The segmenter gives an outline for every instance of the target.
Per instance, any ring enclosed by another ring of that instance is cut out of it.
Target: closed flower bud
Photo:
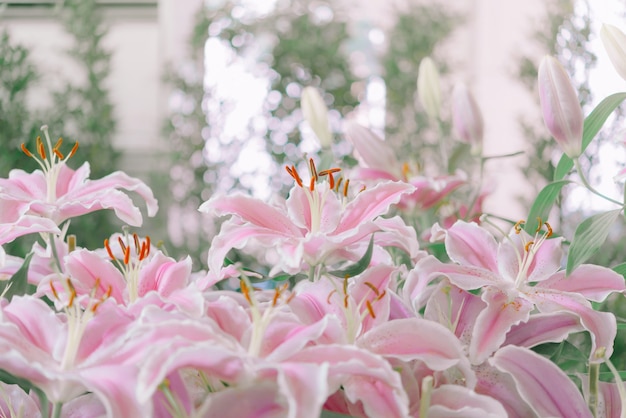
[[[547,56],[542,59],[538,72],[538,82],[541,105],[544,121],[548,129],[567,156],[573,159],[579,157],[582,151],[582,139],[584,118],[577,95],[565,70],[554,57]]]
[[[600,36],[605,49],[615,69],[622,78],[626,80],[626,35],[621,30],[614,26],[609,24],[603,24],[600,32]]]
[[[329,148],[331,144],[332,135],[330,131],[328,117],[328,111],[323,99],[319,93],[315,88],[309,86],[303,89],[301,99],[301,106],[304,117],[319,140],[322,148]]]
[[[471,145],[473,154],[481,154],[484,127],[482,114],[473,96],[464,84],[457,84],[453,90],[452,105],[452,111],[453,123],[455,131],[461,141]]]
[[[418,97],[427,114],[434,119],[438,119],[440,112],[441,98],[439,76],[438,71],[432,59],[426,56],[420,63],[417,82]]]

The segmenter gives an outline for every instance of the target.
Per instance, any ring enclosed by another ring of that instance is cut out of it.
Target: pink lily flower
[[[568,277],[560,269],[561,252],[559,239],[547,239],[551,232],[548,224],[548,233],[537,232],[536,237],[530,237],[518,225],[509,236],[500,243],[486,230],[475,224],[460,221],[444,232],[437,226],[433,228],[435,238],[444,238],[449,257],[456,264],[444,264],[432,257],[422,258],[408,277],[404,290],[417,309],[424,302],[426,293],[422,294],[430,282],[440,276],[445,276],[454,284],[464,290],[483,289],[481,297],[487,306],[477,316],[473,336],[480,343],[470,346],[469,358],[475,364],[480,364],[504,343],[507,333],[513,326],[529,320],[531,311],[535,308],[544,313],[568,312],[580,318],[582,326],[592,334],[591,362],[602,360],[596,356],[598,348],[605,348],[605,358],[610,357],[616,332],[616,320],[612,314],[593,310],[589,301],[602,301],[613,292],[622,292],[626,289],[622,277],[611,270],[598,266],[582,265]]]
[[[544,357],[528,349],[509,345],[499,350],[489,362],[494,366],[512,377],[521,396],[527,401],[537,416],[582,417],[592,417],[590,410],[577,387],[567,375],[553,363]]]
[[[380,217],[405,194],[414,190],[411,185],[394,182],[385,182],[360,192],[348,202],[348,181],[341,187],[333,178],[334,169],[317,174],[311,162],[313,175],[309,186],[305,187],[294,168],[287,169],[297,182],[283,207],[273,206],[254,198],[242,195],[224,196],[215,196],[201,205],[199,210],[218,216],[232,215],[231,219],[224,223],[220,232],[214,239],[208,256],[209,274],[199,287],[206,288],[223,279],[226,272],[222,267],[226,254],[233,248],[242,248],[253,243],[263,246],[276,248],[282,258],[270,273],[282,270],[292,275],[322,264],[328,266],[349,259],[357,260],[361,257],[370,238],[375,232],[374,243],[379,246],[398,246],[414,258],[418,255],[418,245],[415,232],[398,217],[386,219]],[[317,183],[322,176],[327,176],[330,180]]]
[[[474,336],[474,326],[478,317],[487,306],[480,296],[474,295],[450,284],[448,280],[443,280],[431,295],[426,306],[424,314],[425,318],[435,321],[448,327],[460,340],[466,353],[471,352],[473,346],[480,346],[480,341]],[[552,313],[534,313],[529,320],[512,327],[507,333],[503,346],[512,345],[529,348],[548,342],[560,342],[566,339],[570,333],[583,330],[579,317],[569,312],[556,312]],[[509,375],[500,371],[486,361],[482,364],[473,366],[477,380],[474,390],[478,393],[489,396],[499,401],[507,411],[507,416],[523,418],[536,415],[530,405],[534,400],[521,397],[515,383]]]
[[[403,209],[421,208],[425,210],[431,208],[442,201],[449,194],[467,182],[466,176],[462,173],[432,177],[417,175],[411,175],[408,163],[403,165],[396,159],[394,150],[371,130],[355,123],[349,123],[346,129],[346,138],[353,144],[361,167],[355,171],[356,177],[361,180],[388,180],[404,182],[412,185],[416,188],[413,193],[404,195],[399,205]]]
[[[131,321],[130,317],[121,313],[114,304],[97,301],[83,311],[78,302],[67,306],[64,314],[56,314],[42,300],[29,296],[12,298],[11,303],[3,303],[0,312],[0,350],[3,354],[0,358],[0,368],[16,376],[27,380],[41,389],[52,403],[66,403],[88,391],[93,392],[104,407],[108,416],[141,416],[143,408],[134,397],[133,389],[136,384],[136,359],[126,347],[125,333]]]
[[[66,166],[66,162],[76,151],[78,143],[66,157],[59,151],[62,144],[61,138],[53,147],[48,135],[47,127],[43,127],[46,144],[39,137],[37,143],[37,151],[34,155],[23,144],[22,149],[27,155],[37,161],[41,168],[30,174],[18,169],[11,170],[8,179],[0,179],[0,201],[11,210],[49,218],[58,225],[67,219],[102,209],[113,209],[118,218],[131,226],[140,226],[142,222],[141,212],[121,189],[135,192],[145,200],[149,216],[154,216],[158,209],[158,204],[149,187],[142,182],[119,171],[98,180],[89,180],[89,164],[85,163],[77,171]]]
[[[142,241],[134,234],[130,241],[120,238],[117,243],[124,246],[123,254],[119,260],[107,240],[106,251],[75,250],[63,258],[64,273],[71,277],[72,288],[68,288],[55,272],[49,275],[38,285],[38,293],[47,295],[54,300],[61,294],[63,303],[74,293],[78,296],[87,295],[98,298],[110,298],[118,304],[128,307],[136,303],[140,305],[126,312],[140,312],[144,304],[154,304],[169,309],[176,309],[194,316],[201,316],[203,304],[202,296],[191,282],[191,261],[189,257],[178,262],[152,247],[148,238]]]

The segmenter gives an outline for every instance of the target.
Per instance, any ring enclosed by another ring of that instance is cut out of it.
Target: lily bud
[[[538,82],[541,105],[544,121],[548,129],[567,156],[573,159],[578,157],[582,152],[582,140],[584,116],[575,90],[565,70],[554,57],[547,56],[542,59],[538,72]]]
[[[421,62],[418,70],[417,87],[418,97],[427,114],[434,119],[438,119],[440,112],[441,98],[439,76],[438,71],[432,59],[428,57],[424,57]]]
[[[614,67],[620,76],[626,80],[626,35],[621,30],[614,26],[609,24],[603,24],[600,32],[600,36],[605,49]]]
[[[482,114],[472,94],[463,83],[456,85],[453,91],[452,102],[452,109],[453,125],[456,132],[461,141],[471,145],[473,154],[481,154],[484,128]]]
[[[301,106],[304,117],[310,126],[320,142],[322,148],[329,148],[332,140],[332,135],[330,131],[328,117],[328,110],[320,94],[315,88],[308,86],[303,89],[301,97]]]
[[[348,140],[353,146],[357,154],[357,157],[362,166],[384,172],[392,172],[394,176],[400,178],[401,174],[400,167],[394,151],[385,141],[369,129],[353,121],[348,121],[345,128],[345,135]]]

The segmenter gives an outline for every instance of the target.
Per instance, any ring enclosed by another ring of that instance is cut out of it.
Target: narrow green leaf
[[[621,213],[621,209],[615,210],[594,215],[584,220],[577,228],[574,234],[570,248],[567,262],[566,275],[568,275],[577,267],[589,259],[600,247],[605,241],[608,235],[610,228]]]
[[[374,234],[372,234],[368,247],[362,258],[352,265],[340,270],[328,272],[333,275],[341,278],[348,277],[352,277],[356,276],[364,271],[369,265],[372,257],[374,241],[373,242]]]
[[[590,143],[591,141],[597,134],[610,115],[626,98],[626,92],[619,93],[616,93],[609,96],[602,100],[585,119],[583,128],[582,151],[584,151]]]
[[[574,165],[573,160],[565,154],[563,154],[560,159],[555,170],[554,177],[554,181],[562,180],[572,169]]]
[[[626,98],[626,92],[614,94],[605,98],[585,119],[583,128],[582,151],[584,152],[593,139],[597,134],[610,115]],[[563,154],[559,162],[555,171],[554,180],[557,181],[563,179],[568,172],[572,170],[574,163],[567,155]]]
[[[617,324],[617,330],[622,330],[626,329],[626,323],[621,323]]]
[[[24,262],[20,268],[9,280],[5,281],[0,281],[0,295],[4,292],[7,287],[9,287],[8,291],[5,293],[5,297],[10,301],[13,296],[17,296],[26,294],[28,287],[27,277],[29,266],[33,253],[31,252],[25,257]]]
[[[571,181],[568,180],[560,180],[548,184],[539,193],[532,206],[525,225],[525,230],[531,234],[539,227],[538,218],[540,218],[543,222],[547,220],[551,209],[555,202],[562,188]]]

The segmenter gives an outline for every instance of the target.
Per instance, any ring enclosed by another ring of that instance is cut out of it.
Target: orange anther
[[[309,163],[309,164],[311,175],[315,180],[316,182],[318,179],[318,174],[316,170],[315,164],[313,158],[310,158]]]
[[[375,313],[374,312],[373,308],[369,300],[366,300],[366,306],[369,312],[369,313],[374,320],[376,317]]]
[[[149,254],[150,253],[151,241],[149,236],[146,236],[144,242],[146,246],[146,252],[145,256],[146,258]]]
[[[118,237],[118,242],[121,248],[123,253],[127,252],[126,251],[126,246],[124,242],[121,237]]]
[[[66,281],[67,284],[69,289],[70,297],[68,304],[68,307],[72,307],[73,305],[73,303],[77,295],[76,291],[70,279],[68,278]]]
[[[338,192],[339,192],[339,190],[343,181],[343,177],[344,176],[340,177],[336,183],[335,187],[335,191]]]
[[[107,239],[105,239],[104,242],[105,249],[107,250],[109,257],[113,260],[117,259],[116,258],[113,253],[111,249],[109,244],[109,240]]]
[[[528,241],[530,242],[526,243],[525,247],[524,247],[526,252],[529,252],[530,251],[530,247],[534,244],[534,241]]]
[[[275,288],[274,296],[272,300],[272,306],[276,306],[276,305],[281,293],[281,291],[279,287]]]
[[[375,299],[378,300],[379,300],[383,298],[386,294],[386,290],[382,290],[384,291],[378,295],[379,296]]]
[[[522,229],[522,227],[525,223],[525,221],[523,220],[519,220],[514,226],[515,232],[516,234],[520,234]]]
[[[133,238],[135,246],[135,250],[138,255],[140,251],[140,244],[138,236],[136,233],[133,233]]]
[[[344,278],[343,285],[343,293],[346,294],[347,294],[348,286],[348,280],[349,276],[347,274]]]
[[[285,167],[290,176],[295,180],[298,185],[298,186],[303,187],[303,184],[301,179],[295,167],[295,166],[292,165],[291,167],[287,166]]]
[[[348,179],[346,179],[343,189],[343,193],[344,197],[347,197],[348,195],[348,191],[350,180]]]
[[[375,294],[378,297],[380,293],[378,289],[371,283],[366,281],[366,282],[363,283],[370,288]]]
[[[344,297],[344,307],[347,308],[348,308],[348,297],[347,293]]]
[[[546,237],[549,237],[553,235],[553,230],[549,223],[547,222],[544,223],[544,224],[546,227],[547,228]]]
[[[538,225],[536,231],[535,229],[535,233],[537,233],[541,230],[543,223],[542,219],[539,217],[537,217],[537,219]]]
[[[54,147],[52,148],[55,149],[59,149],[63,141],[63,140],[60,136],[56,143]]]
[[[248,302],[251,306],[252,305],[252,301],[250,295],[250,291],[245,281],[241,281],[240,284],[241,291],[245,298]]]
[[[315,182],[316,178],[315,177],[311,177],[310,182],[310,186],[309,184],[310,191],[314,191],[315,187]]]
[[[71,158],[76,152],[78,148],[79,144],[80,143],[76,142],[73,147],[69,154],[68,158]]]
[[[33,157],[32,153],[27,149],[24,143],[22,143],[21,146],[22,151],[29,157]]]
[[[129,264],[130,260],[130,247],[126,247],[124,253],[124,264],[127,265]]]
[[[63,154],[57,149],[55,148],[54,147],[53,152],[61,161],[64,157]]]
[[[58,300],[59,298],[58,294],[52,282],[49,282],[49,285],[51,290],[54,297],[54,298]]]
[[[103,295],[103,300],[109,298],[111,295],[112,291],[112,287],[110,284],[107,288],[107,290],[104,296]]]
[[[39,141],[37,149],[40,156],[44,161],[46,158],[46,154],[44,146],[42,142],[40,141]]]
[[[332,290],[329,294],[327,298],[327,304],[330,304],[331,303],[330,299],[335,292],[336,294],[336,290]]]

